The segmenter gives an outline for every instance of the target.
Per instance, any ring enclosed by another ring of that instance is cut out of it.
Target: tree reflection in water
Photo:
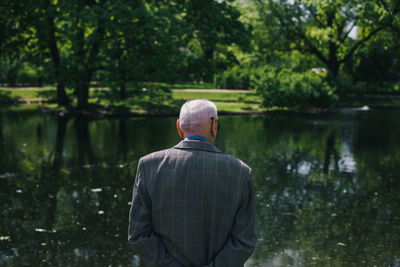
[[[347,111],[331,114],[308,116],[289,116],[221,117],[222,127],[216,144],[221,150],[239,157],[253,168],[256,193],[258,241],[256,249],[247,265],[252,266],[387,266],[399,264],[400,200],[399,193],[400,132],[399,111],[351,112]],[[2,205],[0,229],[1,265],[139,265],[126,240],[129,203],[138,158],[152,151],[172,146],[179,141],[175,127],[175,118],[156,118],[97,120],[67,118],[28,112],[1,112],[0,117],[0,197]]]

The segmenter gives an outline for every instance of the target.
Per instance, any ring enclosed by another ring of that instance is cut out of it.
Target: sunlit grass
[[[135,114],[158,114],[178,112],[180,107],[186,100],[207,98],[215,102],[219,110],[225,112],[250,112],[263,111],[259,106],[260,101],[258,97],[252,93],[236,92],[199,92],[172,90],[170,99],[167,94],[157,99],[143,92],[139,95],[135,95],[125,100],[119,100],[116,93],[113,94],[108,91],[91,90],[90,94],[89,103],[98,107],[100,112],[118,114],[134,113]],[[15,100],[22,101],[56,101],[56,90],[47,88],[45,89],[3,89],[0,91],[5,98],[11,102]],[[180,84],[178,86],[162,83],[151,83],[152,86],[172,86],[176,88],[198,88],[203,89],[206,87],[212,88],[210,84]],[[42,107],[53,109],[57,107],[52,104],[45,104],[27,105],[31,109],[35,109]],[[76,107],[76,97],[73,96],[73,91],[68,89],[67,93],[72,100],[71,107]],[[22,105],[18,105],[16,109],[21,109]]]
[[[268,109],[262,109],[259,104],[253,103],[233,102],[215,102],[216,105],[219,112],[238,112],[242,113],[251,112],[256,112],[265,111]]]
[[[212,83],[176,83],[154,82],[127,82],[126,84],[126,88],[134,88],[159,87],[163,87],[171,89],[215,89],[215,85]],[[104,83],[92,82],[90,87],[97,88],[106,88],[110,87],[108,85]]]
[[[172,93],[172,97],[175,99],[182,99],[186,100],[193,99],[201,99],[205,98],[214,101],[238,101],[239,98],[247,95],[244,93],[240,93],[210,92],[191,92],[175,90]]]
[[[19,100],[40,100],[44,101],[49,100],[55,100],[56,98],[56,92],[55,88],[53,89],[45,88],[47,89],[5,89],[0,88],[0,97],[1,99],[1,95],[5,96],[10,99]],[[72,95],[72,90],[67,90],[67,95]]]
[[[46,92],[51,94],[55,90],[43,90],[37,91],[39,90],[20,89],[6,89],[2,90],[2,92],[9,97],[15,99],[35,99],[39,98],[43,99],[46,97],[40,97],[39,92]]]
[[[160,86],[172,89],[215,89],[215,85],[212,83],[177,83],[169,84],[171,83],[152,82],[147,82],[143,84],[145,85],[148,84],[154,86]]]
[[[260,107],[260,102],[259,98],[255,95],[249,93],[231,92],[191,92],[174,90],[172,94],[173,99],[180,100],[201,99],[205,98],[214,101],[219,111],[226,112],[255,112],[264,111]]]

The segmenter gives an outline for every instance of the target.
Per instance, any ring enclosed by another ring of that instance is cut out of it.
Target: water
[[[358,111],[349,109],[322,115],[276,115],[243,117],[227,116],[220,118],[221,128],[216,145],[223,151],[240,158],[253,168],[256,197],[258,244],[247,266],[400,266],[400,110],[384,110]],[[138,158],[153,151],[173,146],[180,140],[175,129],[176,118],[143,118],[99,120],[70,119],[42,113],[2,111],[0,115],[0,198],[1,203],[0,240],[0,265],[13,266],[137,266],[139,261],[133,254],[127,240],[127,231],[129,204]]]

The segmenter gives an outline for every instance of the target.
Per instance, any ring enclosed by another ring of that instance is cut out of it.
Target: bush
[[[399,86],[398,82],[388,81],[383,81],[379,83],[371,83],[363,81],[358,81],[354,79],[350,75],[342,74],[336,83],[337,91],[338,95],[354,94],[358,95],[373,94],[396,94],[400,93]]]
[[[7,86],[43,86],[43,84],[49,82],[49,77],[45,72],[43,67],[38,67],[34,65],[28,63],[24,63],[19,66],[18,65],[7,64],[7,62],[0,62],[0,84],[7,84]]]
[[[234,66],[234,67],[225,71],[221,74],[217,75],[215,81],[215,85],[217,88],[228,89],[248,89],[250,85],[250,77],[251,69],[249,68],[244,68],[240,66]]]
[[[262,98],[263,102],[262,101],[263,106],[268,107],[276,106],[281,107],[303,108],[306,107],[330,107],[338,98],[333,87],[329,86],[321,77],[311,72],[297,73],[289,69],[284,69],[278,72],[275,68],[267,66],[267,67],[260,68],[252,75],[251,80],[252,85],[256,91]]]

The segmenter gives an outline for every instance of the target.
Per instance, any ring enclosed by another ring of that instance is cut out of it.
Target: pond
[[[252,166],[255,184],[258,240],[256,249],[246,266],[400,266],[400,110],[369,110],[342,109],[328,114],[302,115],[220,116],[221,128],[216,144],[220,149],[241,159]],[[69,118],[29,111],[4,111],[0,112],[0,192],[1,208],[0,241],[1,250],[0,265],[17,266],[139,266],[140,262],[127,242],[128,215],[134,178],[139,157],[151,152],[173,146],[180,140],[175,129],[176,118],[142,118],[91,120]]]

